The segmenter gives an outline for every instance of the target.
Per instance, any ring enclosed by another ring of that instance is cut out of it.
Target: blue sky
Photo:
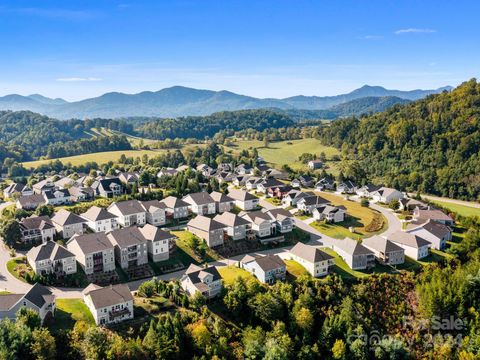
[[[111,91],[132,93],[178,85],[217,90],[223,89],[259,97],[285,97],[293,95],[332,95],[350,91],[364,84],[377,85],[399,89],[430,88],[457,84],[472,77],[477,77],[480,70],[480,30],[477,25],[480,6],[478,1],[343,0],[307,1],[266,0],[116,1],[111,0],[83,1],[20,1],[0,1],[0,95],[12,93],[29,94],[34,93],[74,100],[95,96]]]

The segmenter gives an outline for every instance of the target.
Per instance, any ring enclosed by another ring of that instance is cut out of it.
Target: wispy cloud
[[[400,29],[394,32],[397,35],[412,33],[433,33],[438,32],[434,29],[424,28],[408,28],[406,29]]]
[[[94,81],[99,81],[103,80],[101,78],[91,77],[68,77],[64,78],[57,78],[56,81],[63,82],[77,82]]]
[[[370,40],[377,40],[382,39],[385,37],[381,35],[366,35],[362,37],[363,39]]]

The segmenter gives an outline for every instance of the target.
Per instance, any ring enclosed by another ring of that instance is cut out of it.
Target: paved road
[[[13,277],[6,269],[6,262],[11,259],[7,250],[2,246],[0,253],[0,291],[6,291],[18,293],[26,292],[32,286]],[[310,234],[310,240],[309,244],[315,246],[324,246],[331,247],[335,242],[342,241],[322,234],[308,224],[308,222],[295,218],[295,222],[297,227]],[[388,225],[387,229],[383,234],[387,235],[402,229],[401,223],[391,210],[372,204],[372,208],[382,213],[388,219]],[[83,296],[81,290],[74,288],[50,288],[53,293],[60,298],[80,298]],[[265,250],[254,253],[260,255],[277,254],[281,257],[286,257],[290,247]],[[220,266],[234,265],[245,255],[240,255],[231,258],[209,263],[212,265]],[[184,270],[179,271],[159,276],[157,278],[163,280],[179,279],[186,272]],[[135,291],[141,283],[148,279],[143,279],[127,283],[131,291]],[[264,199],[260,199],[260,205],[267,209],[273,209],[277,207]],[[0,212],[2,207],[5,204],[0,204]]]
[[[480,208],[480,203],[460,200],[448,198],[434,196],[430,195],[426,195],[422,194],[421,197],[427,200],[438,201],[444,202],[448,203],[461,205],[474,208]]]

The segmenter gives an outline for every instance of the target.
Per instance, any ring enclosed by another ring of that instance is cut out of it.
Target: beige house
[[[229,191],[228,196],[234,200],[236,206],[241,209],[246,211],[251,210],[257,208],[259,203],[259,199],[255,196],[247,192],[242,190],[233,189]]]
[[[146,213],[146,222],[154,226],[160,226],[166,224],[166,208],[165,204],[157,200],[153,200],[149,201],[143,201],[142,204],[145,209]]]
[[[344,260],[351,269],[356,270],[363,270],[375,267],[375,257],[374,252],[364,246],[359,242],[350,238],[346,238],[343,240],[334,241],[333,250]]]
[[[429,255],[429,248],[431,247],[431,243],[417,235],[401,231],[397,231],[386,238],[405,250],[405,255],[415,260],[421,259]]]
[[[91,284],[83,290],[84,301],[91,313],[97,325],[104,325],[121,322],[126,320],[133,319],[134,315],[133,306],[134,299],[127,285],[125,284],[120,284],[103,287],[93,284]]]
[[[200,215],[198,215],[193,219],[188,222],[187,227],[188,231],[204,240],[209,247],[213,247],[223,245],[226,226],[219,222],[213,219]]]
[[[48,216],[30,216],[32,217],[25,218],[20,221],[19,225],[21,233],[21,239],[23,243],[42,243],[53,240],[56,233],[56,229],[51,220]]]
[[[146,240],[148,249],[148,254],[151,260],[155,262],[164,261],[169,259],[169,251],[171,247],[174,243],[176,237],[170,233],[162,230],[150,224],[146,224],[145,226],[139,229],[142,234]]]
[[[77,267],[75,255],[62,246],[52,241],[44,243],[29,250],[26,256],[29,263],[36,275],[55,274],[57,277],[76,273]]]
[[[224,225],[226,229],[227,235],[233,240],[241,240],[247,238],[247,232],[251,229],[250,222],[244,219],[236,214],[229,212],[225,212],[215,216],[214,220]]]
[[[199,193],[194,193],[186,195],[182,200],[190,205],[189,207],[193,213],[200,215],[211,215],[216,213],[216,204],[212,197],[206,192],[197,192]]]
[[[57,231],[62,237],[64,239],[68,239],[77,234],[84,234],[84,224],[86,224],[86,220],[81,217],[64,209],[60,209],[51,219]]]
[[[235,203],[233,199],[227,195],[224,194],[220,192],[215,191],[210,194],[210,195],[213,200],[214,200],[216,208],[216,212],[218,213],[222,213],[230,211],[233,207]]]
[[[115,261],[114,246],[110,241],[105,233],[101,232],[99,233],[95,233],[80,235],[76,235],[67,242],[67,249],[75,255],[77,261],[87,275],[98,273],[103,273],[115,271]]]
[[[295,261],[302,265],[311,275],[315,277],[319,277],[327,275],[329,271],[330,267],[334,265],[334,258],[330,255],[322,251],[316,247],[308,245],[298,242],[295,246],[290,249],[289,254],[290,259]]]
[[[389,240],[379,236],[372,236],[374,237],[367,238],[362,241],[362,245],[374,252],[376,258],[380,263],[388,265],[396,265],[403,264],[405,260],[405,251],[403,248]]]
[[[107,237],[114,247],[116,261],[122,269],[127,269],[138,266],[143,265],[148,263],[148,249],[147,242],[143,234],[137,226],[124,228],[115,230],[107,234]]]
[[[173,219],[185,219],[190,215],[188,210],[189,204],[182,200],[172,196],[168,196],[168,197],[160,201],[166,206],[166,215]]]

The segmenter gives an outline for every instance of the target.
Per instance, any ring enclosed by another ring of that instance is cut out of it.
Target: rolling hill
[[[387,97],[394,96],[401,99],[414,100],[422,98],[428,95],[451,89],[447,87],[431,90],[415,90],[411,91],[389,90],[382,87],[366,85],[347,94],[326,97],[310,96],[296,96],[283,99],[263,99],[242,95],[227,91],[219,91],[203,90],[177,86],[167,88],[154,92],[147,91],[135,94],[128,94],[116,92],[107,93],[98,97],[72,102],[67,102],[62,99],[52,99],[37,95],[23,96],[15,94],[0,97],[0,110],[29,110],[60,119],[81,118],[79,119],[100,117],[107,118],[138,116],[175,117],[192,115],[197,116],[207,115],[221,111],[229,111],[266,108],[314,110],[322,110],[354,100],[369,97]]]

